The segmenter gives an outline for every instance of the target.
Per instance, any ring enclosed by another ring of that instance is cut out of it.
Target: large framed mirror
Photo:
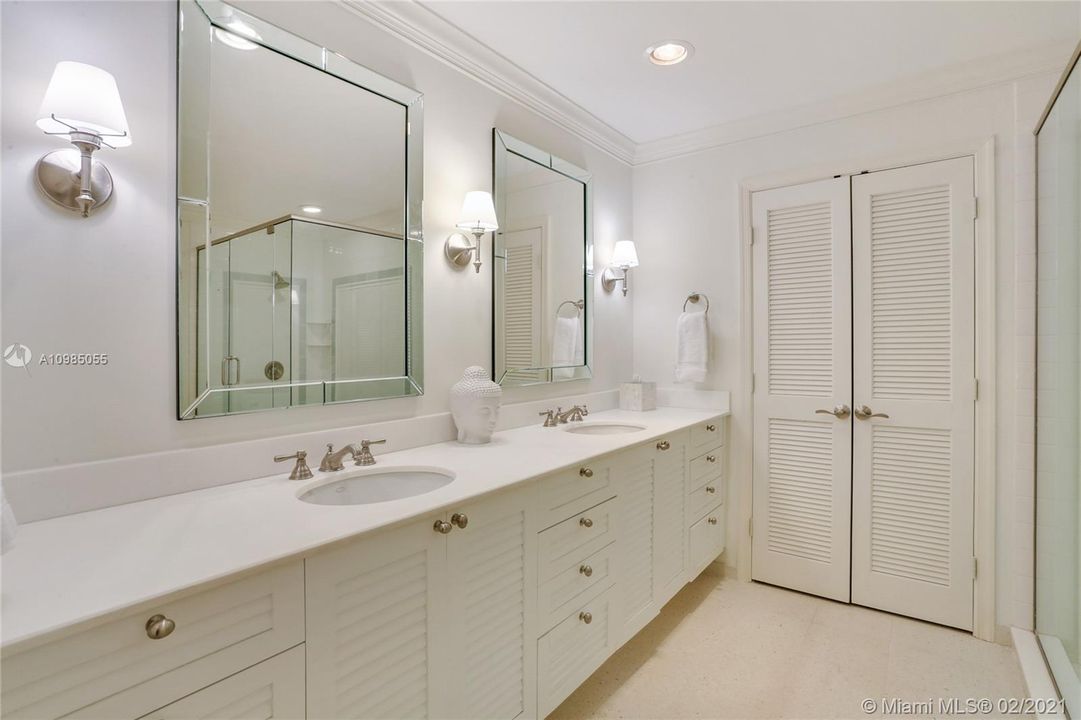
[[[188,419],[297,406],[419,395],[423,389],[422,94],[236,8],[213,0],[183,0],[179,3],[178,74],[178,417]]]
[[[591,173],[494,128],[493,132],[494,198],[499,226],[494,245],[493,319],[494,327],[494,378],[499,384],[514,386],[585,379],[592,376],[592,238]]]

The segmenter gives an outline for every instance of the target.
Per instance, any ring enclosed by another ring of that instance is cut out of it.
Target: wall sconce
[[[611,263],[603,272],[601,278],[603,289],[607,292],[612,292],[615,288],[617,283],[622,283],[622,294],[626,297],[628,289],[629,270],[639,265],[636,249],[633,241],[622,240],[616,242],[613,252]],[[619,275],[615,268],[619,268]]]
[[[113,179],[104,164],[92,158],[93,153],[104,145],[113,149],[131,145],[126,118],[114,77],[105,70],[78,62],[65,61],[57,64],[44,97],[36,124],[48,135],[63,136],[77,148],[53,151],[41,158],[36,167],[37,182],[44,194],[59,205],[88,217],[90,211],[107,203],[113,193]]]
[[[461,233],[455,233],[449,236],[445,243],[445,255],[456,267],[465,267],[473,255],[475,271],[479,273],[482,265],[480,239],[486,232],[493,232],[499,228],[491,193],[484,191],[471,191],[466,194],[456,228],[470,232],[474,237],[473,241]]]

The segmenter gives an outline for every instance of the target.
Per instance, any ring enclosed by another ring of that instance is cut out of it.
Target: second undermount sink
[[[616,422],[606,422],[599,421],[595,422],[577,423],[563,428],[564,431],[572,434],[595,435],[605,435],[622,434],[638,432],[644,430],[645,426],[628,423]]]
[[[456,475],[448,470],[432,467],[399,467],[353,473],[343,477],[329,477],[300,490],[297,496],[303,502],[322,505],[358,505],[378,503],[413,497],[431,492],[452,482]]]

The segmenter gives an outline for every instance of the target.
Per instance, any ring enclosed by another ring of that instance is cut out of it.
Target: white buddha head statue
[[[458,431],[458,441],[467,444],[482,444],[490,442],[498,420],[502,391],[501,387],[489,379],[488,373],[483,367],[471,366],[465,370],[462,378],[451,388],[450,405],[454,421]]]

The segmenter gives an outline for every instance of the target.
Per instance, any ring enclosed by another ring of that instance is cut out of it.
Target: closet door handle
[[[850,408],[846,405],[842,404],[834,407],[832,410],[828,409],[819,409],[815,410],[815,414],[826,414],[833,415],[838,419],[843,420],[848,418],[851,412]]]
[[[880,418],[887,419],[891,416],[885,413],[874,413],[871,408],[866,405],[861,405],[854,410],[854,414],[857,419],[866,420],[873,418]]]

